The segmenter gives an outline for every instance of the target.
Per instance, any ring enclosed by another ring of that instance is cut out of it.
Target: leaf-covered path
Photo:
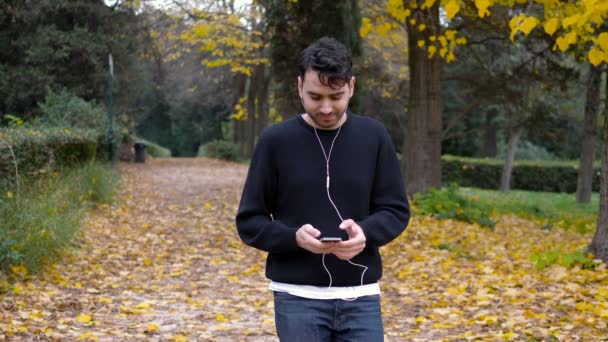
[[[241,244],[234,227],[234,218],[247,166],[205,159],[150,160],[146,165],[120,165],[124,188],[115,206],[95,209],[87,219],[87,229],[79,240],[80,249],[68,255],[63,262],[44,271],[42,275],[19,283],[1,300],[0,340],[199,341],[275,341],[272,301],[263,272],[264,254]],[[571,251],[585,246],[591,237],[561,230],[543,231],[541,224],[503,215],[494,231],[463,223],[415,217],[404,235],[382,250],[385,264],[385,275],[381,283],[387,341],[533,340],[596,341],[608,336],[608,270],[591,271],[554,266],[541,271],[536,270],[530,259],[532,253],[557,249]]]

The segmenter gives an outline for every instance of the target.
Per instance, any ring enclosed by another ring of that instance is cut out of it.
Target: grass
[[[23,273],[23,266],[29,273],[36,273],[44,263],[52,262],[60,256],[62,251],[70,247],[81,228],[85,211],[99,203],[111,203],[119,178],[109,167],[96,163],[89,163],[79,167],[41,175],[34,180],[21,181],[20,193],[16,193],[15,187],[6,186],[0,189],[0,246],[0,273],[6,275],[12,273]]]
[[[504,193],[499,191],[460,187],[460,193],[468,199],[493,210],[494,214],[512,214],[523,217],[535,219],[547,219],[546,229],[551,229],[557,226],[563,228],[573,228],[583,233],[587,232],[595,227],[599,208],[599,195],[594,193],[590,204],[582,204],[576,203],[576,194],[570,194],[514,190]]]

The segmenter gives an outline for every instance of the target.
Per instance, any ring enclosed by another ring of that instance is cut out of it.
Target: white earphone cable
[[[330,202],[334,208],[341,222],[345,221],[342,216],[337,207],[333,201],[331,197],[330,190],[330,180],[329,165],[332,151],[336,140],[341,131],[342,125],[340,125],[336,134],[332,141],[330,146],[329,153],[327,153],[322,143],[313,120],[311,120],[315,135],[318,141],[323,153],[324,157],[326,161],[326,186],[327,196]],[[323,266],[329,277],[329,284],[328,288],[331,288],[333,281],[331,273],[327,267],[325,263],[325,253],[322,257],[322,262]],[[363,286],[364,276],[369,267],[352,262],[349,258],[348,262],[353,265],[360,267],[364,269],[361,275],[361,286]],[[352,301],[356,300],[358,297],[356,298],[342,298],[343,300]]]

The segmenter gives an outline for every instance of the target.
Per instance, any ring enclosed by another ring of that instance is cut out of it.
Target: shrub
[[[232,161],[238,161],[237,149],[236,145],[231,142],[223,140],[215,140],[199,147],[199,150],[197,156],[202,156],[206,157]]]
[[[106,160],[108,156],[109,146],[109,141],[108,132],[109,124],[108,115],[104,107],[93,101],[88,102],[64,89],[58,92],[49,89],[43,102],[38,104],[42,114],[41,116],[36,118],[29,123],[31,127],[39,129],[50,128],[58,128],[81,129],[93,131],[93,134],[97,143],[97,154],[99,159]],[[122,143],[131,143],[128,130],[122,123],[117,120],[121,116],[117,115],[113,124],[113,137],[114,145]]]
[[[74,129],[58,128],[36,129],[30,129],[26,127],[0,129],[0,183],[14,182],[16,162],[18,171],[22,176],[34,175],[42,171],[46,172],[58,167],[65,167],[93,160],[96,155],[96,143],[93,131]]]
[[[570,161],[516,161],[513,168],[511,188],[524,190],[554,192],[564,192],[571,193],[576,191],[578,163]],[[454,182],[461,186],[494,189],[499,189],[503,165],[503,161],[494,159],[483,159],[465,158],[450,156],[442,156],[442,176],[444,184]],[[599,191],[599,165],[594,172],[593,191]]]
[[[118,178],[111,169],[96,163],[89,163],[78,168],[64,169],[22,183],[20,196],[13,195],[13,189],[9,187],[0,187],[0,243],[0,272],[7,274],[14,267],[23,264],[28,271],[37,272],[45,262],[51,262],[60,256],[61,252],[71,245],[80,228],[85,209],[98,203],[108,203],[112,201]]]
[[[428,193],[422,194],[416,194],[414,197],[414,207],[419,214],[426,215],[431,215],[440,218],[450,218],[470,223],[474,222],[484,227],[495,228],[495,223],[490,217],[488,211],[472,202],[467,199],[458,193],[458,187],[452,183],[449,187],[440,189],[431,189]]]

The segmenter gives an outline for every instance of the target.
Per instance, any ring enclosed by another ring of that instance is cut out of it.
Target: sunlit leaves
[[[548,20],[543,24],[544,29],[547,34],[552,35],[556,32],[559,27],[560,24],[559,19],[555,18],[552,18]]]
[[[521,14],[515,17],[510,20],[509,25],[511,29],[511,33],[510,36],[511,40],[514,40],[517,33],[521,31],[527,36],[540,22],[536,17],[526,16],[525,14]]]
[[[449,19],[453,19],[459,11],[460,9],[460,1],[458,0],[449,0],[446,4],[445,6],[446,14]]]

